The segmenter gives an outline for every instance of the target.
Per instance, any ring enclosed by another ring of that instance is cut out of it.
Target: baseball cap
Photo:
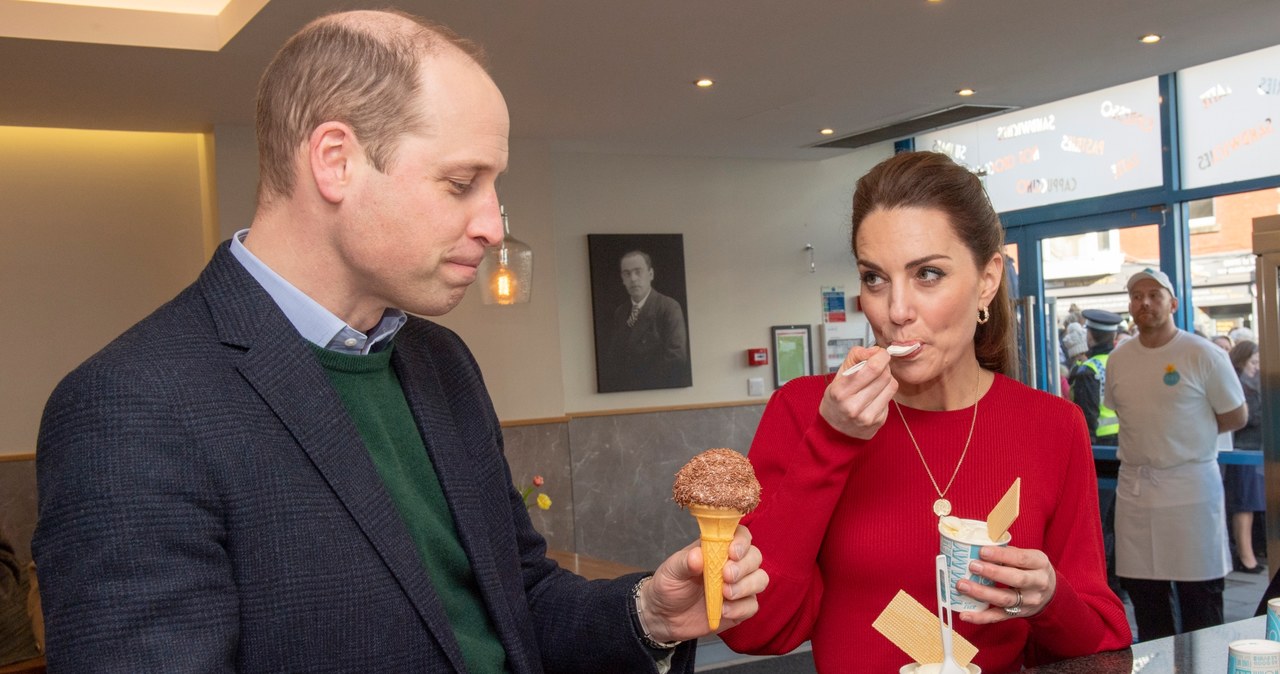
[[[1131,291],[1134,285],[1139,281],[1145,279],[1150,279],[1156,282],[1167,290],[1172,295],[1176,295],[1173,287],[1167,275],[1162,271],[1148,267],[1133,274],[1128,280],[1126,286],[1127,291]]]

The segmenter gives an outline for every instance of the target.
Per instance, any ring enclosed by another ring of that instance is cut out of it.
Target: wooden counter
[[[645,571],[646,569],[635,567],[565,551],[548,549],[547,557],[554,560],[563,568],[591,580],[600,579],[610,579],[631,573]]]
[[[0,665],[0,674],[44,674],[46,671],[46,664],[44,656],[39,657],[7,665]]]

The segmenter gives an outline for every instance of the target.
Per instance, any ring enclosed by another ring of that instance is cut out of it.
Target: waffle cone
[[[723,568],[726,563],[730,544],[743,513],[735,509],[696,505],[689,505],[688,509],[698,522],[700,530],[700,541],[704,562],[704,591],[709,627],[713,630],[718,628],[722,611],[723,593]]]

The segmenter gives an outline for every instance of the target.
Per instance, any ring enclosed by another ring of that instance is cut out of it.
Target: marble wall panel
[[[575,546],[574,535],[575,508],[567,422],[542,424],[510,426],[503,429],[505,452],[514,483],[519,487],[529,486],[534,475],[542,475],[545,480],[544,487],[535,489],[534,493],[545,492],[552,500],[551,509],[544,511],[535,506],[530,508],[530,515],[536,529],[546,538],[549,547],[572,552]]]
[[[0,529],[6,538],[14,547],[17,558],[24,564],[31,560],[30,543],[37,517],[35,470],[35,462],[32,458],[24,460],[0,460]]]
[[[546,538],[550,547],[644,568],[655,568],[662,560],[697,537],[696,522],[670,499],[673,474],[692,456],[711,447],[728,447],[746,453],[763,410],[763,404],[709,409],[582,417],[565,422],[508,426],[503,429],[507,461],[517,486],[529,484],[535,474],[545,477],[544,491],[554,502],[547,512],[534,507],[529,511],[535,526]],[[30,540],[37,519],[34,460],[0,461],[0,526],[23,560],[30,560]]]
[[[696,521],[672,501],[671,490],[674,473],[691,457],[709,448],[728,447],[746,454],[764,408],[763,404],[720,408],[573,418],[569,424],[569,446],[572,457],[576,545],[579,553],[643,568],[654,568],[669,555],[698,537]]]

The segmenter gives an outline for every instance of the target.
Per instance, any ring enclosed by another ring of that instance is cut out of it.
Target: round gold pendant
[[[950,514],[951,510],[951,504],[946,498],[938,498],[933,505],[933,512],[940,517],[944,517]]]

